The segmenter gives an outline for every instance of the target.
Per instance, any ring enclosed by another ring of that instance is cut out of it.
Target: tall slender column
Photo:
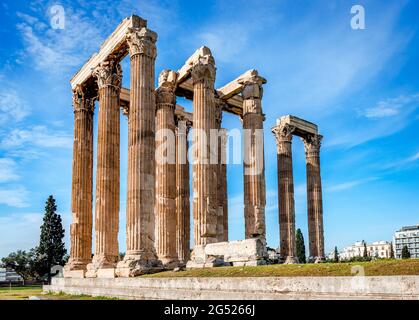
[[[156,193],[156,247],[158,258],[166,268],[175,268],[178,264],[178,256],[176,250],[176,158],[175,131],[175,113],[176,98],[175,94],[177,75],[176,71],[163,70],[159,77],[159,86],[156,92]]]
[[[65,271],[78,270],[86,270],[87,264],[91,262],[92,244],[92,219],[93,169],[93,116],[94,110],[95,94],[92,88],[84,86],[77,86],[73,91],[74,123],[73,165],[72,174],[72,200],[71,204],[72,212],[72,223],[70,226],[70,236],[71,242],[69,262],[65,266]]]
[[[279,213],[280,235],[280,254],[285,263],[298,263],[298,260],[296,256],[295,219],[294,188],[292,158],[292,139],[295,128],[287,124],[279,124],[272,129],[276,139],[277,147],[278,184],[278,203]]]
[[[186,264],[189,259],[190,253],[190,188],[189,173],[188,150],[188,141],[187,137],[191,124],[189,121],[178,117],[177,121],[176,138],[176,218],[176,250],[178,254],[178,259],[181,264]]]
[[[149,272],[151,268],[159,267],[155,249],[154,236],[155,217],[154,213],[155,195],[155,98],[154,85],[156,48],[155,43],[157,39],[156,33],[144,27],[131,29],[127,36],[127,41],[129,48],[131,68],[131,78],[130,103],[128,121],[128,176],[126,217],[127,221],[126,231],[127,237],[126,244],[127,250],[123,261],[119,263],[116,272],[118,276],[134,276]]]
[[[111,60],[102,63],[94,70],[93,75],[96,77],[99,90],[99,103],[97,158],[96,187],[95,236],[95,254],[91,265],[88,266],[88,272],[87,276],[95,276],[95,270],[103,268],[111,268],[115,266],[118,259],[119,204],[120,184],[120,104],[119,99],[122,76],[122,70],[120,64]]]
[[[204,47],[199,57],[193,63],[192,73],[193,89],[194,93],[193,100],[193,173],[193,201],[194,223],[194,241],[195,245],[205,245],[209,243],[217,242],[216,234],[217,218],[217,164],[210,164],[210,158],[211,152],[210,137],[211,129],[215,129],[215,122],[214,115],[215,111],[214,90],[215,73],[216,71],[214,59],[209,49]]]
[[[218,163],[217,182],[217,200],[218,204],[217,219],[217,241],[220,242],[224,241],[228,241],[228,211],[227,188],[226,154],[226,130],[221,128],[223,107],[225,102],[220,99],[216,98],[215,108],[216,106],[215,115],[215,122],[217,131],[218,139],[217,143],[218,147],[217,153],[218,157],[217,165]]]
[[[266,245],[265,215],[266,195],[264,159],[264,146],[263,127],[264,115],[262,111],[261,101],[263,90],[261,85],[267,81],[258,75],[257,71],[253,70],[251,77],[239,80],[243,85],[242,95],[243,97],[243,116],[244,150],[244,205],[245,227],[245,238],[260,238]]]
[[[309,238],[309,253],[311,258],[316,262],[320,262],[325,260],[324,249],[323,217],[322,192],[322,188],[320,170],[320,149],[322,137],[321,135],[307,135],[303,140],[305,149],[306,159],[307,191],[308,222]]]

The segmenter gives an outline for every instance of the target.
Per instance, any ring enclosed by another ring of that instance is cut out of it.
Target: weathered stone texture
[[[154,240],[154,233],[155,219],[154,215],[155,193],[155,97],[154,88],[156,48],[155,44],[157,37],[156,33],[146,28],[133,28],[127,35],[127,41],[129,48],[131,67],[131,80],[130,105],[128,119],[128,177],[127,200],[127,251],[123,261],[118,264],[117,276],[133,276],[147,272],[158,264]]]
[[[156,249],[158,257],[165,267],[170,268],[174,268],[178,263],[178,256],[176,250],[176,160],[175,133],[175,117],[174,113],[176,104],[175,88],[177,75],[174,71],[165,70],[160,74],[159,81],[159,87],[156,92],[156,158],[156,203],[155,207],[156,217]]]
[[[245,227],[245,235],[246,239],[253,238],[258,238],[265,242],[266,232],[265,221],[266,189],[265,178],[263,136],[263,122],[265,118],[262,112],[261,100],[262,96],[262,84],[267,81],[261,77],[254,71],[247,77],[239,81],[243,84],[242,96],[243,96],[244,157],[244,205]]]
[[[119,98],[122,75],[122,70],[120,64],[111,60],[100,64],[94,71],[93,74],[97,80],[99,91],[98,141],[97,154],[96,188],[95,237],[95,253],[91,264],[88,265],[88,276],[95,276],[98,269],[115,267],[118,257],[118,235],[119,223],[120,163],[120,107]]]
[[[92,88],[84,86],[77,86],[73,92],[74,120],[74,134],[73,157],[72,182],[72,200],[71,204],[72,212],[72,223],[70,226],[70,237],[71,241],[70,252],[70,259],[66,266],[66,270],[85,270],[88,263],[91,263],[92,243],[92,227],[93,223],[92,206],[93,182],[93,114],[94,110],[95,94]]]

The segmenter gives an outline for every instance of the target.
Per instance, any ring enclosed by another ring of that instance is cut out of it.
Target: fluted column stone
[[[88,271],[87,276],[93,277],[98,269],[115,267],[118,260],[119,205],[120,185],[120,104],[119,100],[122,76],[122,70],[120,64],[112,60],[101,63],[93,72],[93,76],[96,78],[99,90],[98,142],[97,147],[96,195],[95,216],[95,253],[91,264],[87,267]]]
[[[119,263],[116,272],[118,276],[134,276],[142,274],[159,267],[155,246],[155,236],[154,232],[155,220],[154,207],[155,199],[155,100],[154,83],[157,33],[145,28],[132,28],[127,35],[127,41],[129,48],[131,70],[130,89],[130,103],[128,119],[128,176],[126,218],[127,222],[126,229],[127,238],[126,243],[127,250],[123,261]]]
[[[201,55],[194,61],[191,73],[193,84],[193,182],[194,242],[195,246],[200,245],[217,242],[217,184],[217,164],[210,164],[211,153],[215,153],[211,148],[210,139],[211,129],[215,129],[215,121],[214,116],[215,110],[214,85],[216,69],[214,60],[210,52]]]
[[[324,247],[323,217],[322,188],[320,170],[320,149],[322,136],[317,134],[318,135],[308,135],[302,139],[304,143],[306,159],[307,191],[308,226],[309,236],[309,252],[310,258],[316,262],[321,262],[325,260]]]
[[[80,270],[86,270],[87,264],[91,262],[92,246],[92,226],[93,222],[92,205],[93,183],[93,118],[95,98],[96,92],[90,87],[78,85],[73,91],[74,123],[73,166],[72,164],[72,200],[71,204],[72,214],[72,222],[70,226],[70,257],[68,262],[65,267],[65,271]]]
[[[218,204],[217,219],[217,241],[219,242],[228,241],[228,207],[227,184],[227,175],[226,152],[226,145],[227,133],[225,129],[222,129],[222,117],[223,107],[225,104],[225,102],[218,98],[216,99],[215,122],[217,131],[218,139],[217,143],[218,147],[217,154],[218,155],[217,160],[218,169],[217,178],[217,200]]]
[[[295,219],[294,185],[293,176],[292,153],[292,139],[295,128],[287,124],[283,125],[279,125],[273,128],[272,131],[275,136],[277,145],[278,186],[278,203],[279,213],[280,235],[280,256],[286,264],[299,263],[296,254]]]
[[[175,121],[175,114],[176,98],[175,94],[177,75],[176,71],[164,70],[159,77],[159,86],[156,92],[156,197],[156,202],[155,206],[156,218],[156,249],[158,258],[162,263],[164,267],[169,269],[177,266],[179,262],[176,250],[176,166]]]
[[[243,114],[242,118],[244,139],[244,205],[245,227],[245,239],[258,238],[266,245],[265,207],[266,203],[266,193],[264,159],[264,148],[263,125],[265,117],[262,111],[261,101],[263,92],[262,85],[266,80],[259,76],[256,70],[253,70],[252,75],[240,81],[243,85],[242,95],[243,97]]]
[[[190,189],[189,172],[188,149],[188,141],[187,136],[192,124],[185,119],[179,117],[177,118],[176,139],[176,249],[179,261],[182,265],[186,264],[190,257]]]

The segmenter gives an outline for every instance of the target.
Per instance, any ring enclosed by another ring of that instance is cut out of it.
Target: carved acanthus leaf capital
[[[181,115],[177,115],[175,118],[175,122],[177,127],[177,134],[185,134],[187,135],[192,127],[192,121]]]
[[[193,60],[193,65],[191,70],[191,74],[193,83],[203,82],[203,81],[209,84],[213,84],[215,80],[216,74],[215,60],[211,54],[205,54],[207,55],[202,55],[198,57],[194,62]]]
[[[153,59],[155,59],[157,55],[157,50],[155,44],[157,40],[157,33],[154,32],[144,27],[142,28],[133,28],[129,29],[129,31],[126,36],[126,40],[129,47],[130,57],[139,54],[147,56]]]
[[[222,127],[221,126],[222,120],[223,109],[226,103],[225,101],[219,98],[215,98],[215,113],[214,115],[217,127],[218,128]]]
[[[164,106],[162,105],[167,105],[174,109],[176,104],[176,96],[175,94],[177,78],[177,72],[170,70],[163,70],[159,76],[159,86],[156,91],[156,98],[157,108]]]
[[[93,76],[96,78],[99,89],[104,88],[109,86],[113,87],[119,91],[121,87],[122,77],[122,70],[121,65],[113,60],[109,60],[101,63],[93,70]]]
[[[293,137],[293,134],[295,130],[295,127],[291,125],[287,124],[280,124],[272,128],[272,132],[276,138],[276,142],[278,146],[282,144],[284,142],[291,142]]]
[[[75,112],[84,110],[90,112],[94,113],[94,105],[95,101],[97,98],[96,93],[92,86],[82,85],[78,84],[73,90],[73,107]]]
[[[242,95],[244,100],[251,99],[261,99],[263,95],[263,89],[262,85],[267,82],[263,77],[259,76],[257,70],[251,70],[249,74],[245,77],[242,78],[238,80],[239,84],[243,84]]]
[[[318,134],[310,134],[303,138],[302,139],[304,143],[305,152],[307,157],[314,156],[319,156],[320,149],[323,136]]]

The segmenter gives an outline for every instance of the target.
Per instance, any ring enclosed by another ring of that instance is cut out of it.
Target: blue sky
[[[16,0],[1,3],[0,57],[0,258],[15,249],[29,249],[37,244],[45,200],[49,194],[54,194],[66,228],[66,241],[71,220],[70,207],[73,118],[69,80],[125,16],[135,13],[148,20],[150,28],[159,34],[156,74],[165,68],[178,69],[195,49],[203,45],[210,47],[217,63],[216,87],[220,87],[248,69],[255,68],[268,80],[264,90],[263,107],[266,114],[265,129],[265,145],[267,192],[266,220],[268,245],[277,248],[279,240],[275,140],[270,130],[279,116],[292,114],[316,123],[324,137],[321,157],[324,199],[325,250],[330,251],[336,245],[341,248],[357,240],[391,240],[393,232],[402,226],[419,223],[419,3],[415,1],[262,1],[134,1],[38,1]],[[242,239],[244,235],[242,181],[242,166],[232,164],[228,169],[230,239]],[[293,150],[296,199],[296,222],[307,238],[307,224],[305,184],[305,163],[302,143],[294,138]],[[127,144],[126,120],[121,118],[121,185],[120,250],[125,251],[125,211]],[[350,9],[356,3],[365,7],[366,30],[353,30],[350,24],[351,16]],[[61,4],[65,11],[65,30],[51,29],[49,10],[53,4]],[[240,127],[240,121],[234,116],[224,115],[224,126],[229,129]],[[125,58],[123,85],[129,87],[129,62]],[[189,109],[191,102],[178,101]]]

